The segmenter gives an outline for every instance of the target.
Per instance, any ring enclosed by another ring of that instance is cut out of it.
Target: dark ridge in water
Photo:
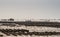
[[[7,36],[14,35],[14,36],[21,35],[40,35],[38,36],[42,35],[40,36],[51,35],[60,35],[60,32],[29,32],[29,30],[21,29],[12,29],[14,30],[10,29],[0,29],[0,33],[1,32],[7,35]]]
[[[11,25],[9,26],[15,26],[16,24],[20,25],[31,26],[42,26],[49,27],[53,27],[60,28],[60,22],[36,22],[26,21],[28,22],[24,21],[19,21],[21,22],[13,21],[12,22],[10,21],[11,22],[5,21],[0,21],[1,24],[2,22],[2,25],[7,25],[5,26],[9,25],[7,26]],[[12,24],[16,23],[15,24],[15,25]],[[10,24],[5,24],[8,23]]]

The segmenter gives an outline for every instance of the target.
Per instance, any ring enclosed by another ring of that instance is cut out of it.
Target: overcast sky
[[[56,18],[57,19],[58,18],[59,20],[60,16],[60,0],[0,0],[0,19],[3,18],[9,18],[22,19],[30,19],[28,18],[33,19],[39,19],[44,18],[42,19],[47,19],[52,18],[50,19],[54,18],[52,19]]]

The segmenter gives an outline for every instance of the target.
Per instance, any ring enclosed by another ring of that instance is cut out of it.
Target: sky
[[[4,18],[8,18],[21,19],[60,19],[60,0],[0,0],[0,19]]]

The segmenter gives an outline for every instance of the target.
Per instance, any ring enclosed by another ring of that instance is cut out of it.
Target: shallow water
[[[43,32],[47,31],[48,32],[55,32],[53,31],[57,32],[60,32],[60,28],[49,27],[45,27],[39,26],[41,27],[35,26],[22,26],[16,27],[18,26],[13,27],[7,26],[0,26],[0,29],[25,29],[31,31],[29,32],[35,31],[39,32]]]
[[[20,35],[16,36],[2,36],[5,37],[60,37],[60,35],[56,35],[46,36],[39,36],[31,35],[33,36],[27,35],[18,36]]]
[[[60,32],[60,28],[49,27],[45,27],[39,26],[41,27],[33,26],[22,26],[16,27],[18,26],[13,27],[7,26],[0,26],[0,29],[26,29],[30,31],[31,32],[35,31],[40,32],[46,32],[44,31],[51,32],[55,32],[53,31],[57,32]],[[28,35],[24,35],[18,36],[20,35],[16,36],[12,36],[14,35],[8,36],[5,35],[6,34],[0,33],[1,34],[3,34],[4,36],[2,37],[60,37],[60,35],[55,35],[47,36],[49,35],[44,36],[40,36],[32,35],[33,36]]]

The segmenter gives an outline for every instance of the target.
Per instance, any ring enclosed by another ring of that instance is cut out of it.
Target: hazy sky
[[[33,19],[37,19],[44,18],[42,19],[48,18],[46,19],[53,18],[58,18],[59,20],[60,16],[60,0],[0,0],[0,19],[3,18],[9,18],[22,19],[28,19],[29,18]]]

